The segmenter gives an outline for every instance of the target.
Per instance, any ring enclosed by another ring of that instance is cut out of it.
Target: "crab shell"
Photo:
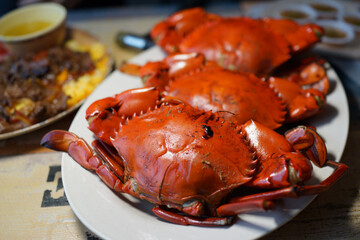
[[[232,71],[218,66],[215,62],[205,60],[204,54],[193,53],[171,54],[162,61],[154,62],[149,62],[138,70],[147,87],[153,86],[162,91],[164,95],[178,98],[194,107],[207,111],[219,112],[226,120],[244,123],[251,119],[260,123],[272,129],[276,129],[287,122],[293,122],[308,118],[317,114],[326,103],[325,97],[329,80],[321,65],[313,62],[299,71],[305,77],[294,77],[301,75],[294,72],[290,80],[278,77],[260,78],[251,73]],[[307,77],[309,71],[319,72],[316,76]],[[309,85],[307,89],[303,89],[301,80]],[[124,66],[121,71],[131,72]],[[321,87],[312,87],[313,82]]]
[[[152,37],[156,43],[169,53],[181,52],[186,53],[194,52],[203,53],[207,59],[215,61],[223,67],[248,72],[260,74],[269,74],[276,68],[289,60],[292,56],[309,48],[319,41],[323,31],[319,26],[312,24],[300,25],[291,20],[283,19],[253,19],[246,17],[233,17],[225,18],[212,14],[208,14],[201,8],[193,8],[178,12],[154,26],[151,32]],[[193,21],[194,18],[199,20]]]
[[[181,210],[185,206],[199,202],[209,204],[208,209],[215,209],[228,193],[235,188],[251,180],[256,166],[256,159],[248,142],[244,140],[245,136],[238,127],[225,121],[217,115],[210,112],[205,113],[189,106],[179,105],[175,106],[163,106],[145,114],[133,118],[126,123],[116,135],[112,143],[124,160],[126,180],[131,182],[132,188],[140,197],[152,202],[169,206]],[[204,211],[197,214],[203,215]]]
[[[165,94],[169,96],[173,96],[181,99],[192,106],[201,108],[206,111],[218,112],[226,119],[230,121],[242,123],[252,119],[265,125],[270,128],[274,129],[280,127],[285,120],[286,110],[285,104],[278,95],[276,91],[265,82],[253,75],[244,73],[239,73],[217,68],[205,67],[198,71],[173,79],[165,89]]]

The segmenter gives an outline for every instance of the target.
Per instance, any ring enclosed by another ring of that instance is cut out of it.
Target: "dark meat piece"
[[[66,82],[58,83],[55,78],[65,69],[69,74],[68,80],[75,79],[84,74],[93,71],[95,66],[89,54],[82,52],[75,52],[65,47],[56,47],[36,54],[30,54],[22,57],[12,56],[8,59],[4,60],[0,65],[0,133],[8,132],[31,125],[49,118],[67,109],[67,97],[62,90],[62,85]]]

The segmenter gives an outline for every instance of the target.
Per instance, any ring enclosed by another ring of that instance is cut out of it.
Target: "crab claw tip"
[[[77,137],[73,134],[69,132],[61,130],[53,130],[46,134],[41,140],[40,145],[50,149],[66,152],[71,142],[75,141]]]
[[[327,151],[326,146],[323,140],[320,135],[316,132],[314,128],[310,127],[300,126],[286,133],[286,137],[288,141],[292,144],[295,150],[299,150],[305,153],[308,158],[316,165],[320,167],[324,166],[327,160]]]

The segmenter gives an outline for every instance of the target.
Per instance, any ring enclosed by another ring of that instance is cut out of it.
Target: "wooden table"
[[[0,239],[96,239],[95,235],[88,230],[75,216],[68,203],[62,186],[61,175],[61,153],[50,151],[39,146],[40,138],[51,129],[68,129],[75,114],[74,112],[64,119],[37,131],[10,139],[0,141]],[[360,145],[360,92],[354,93],[353,88],[349,88],[348,91],[351,108],[351,119],[349,137],[342,161],[351,167],[343,178],[332,187],[329,191],[317,196],[315,200],[297,216],[284,226],[262,238],[263,239],[360,239],[360,153],[358,149]],[[118,31],[132,31],[142,34],[147,32],[154,23],[166,16],[176,8],[171,7],[165,7],[136,9],[101,9],[86,11],[70,12],[68,24],[74,27],[85,30],[99,37],[109,48],[117,65],[138,53],[120,48],[114,43],[115,36]],[[230,6],[231,11],[238,11],[234,6]],[[219,8],[223,11],[227,11],[226,8]]]

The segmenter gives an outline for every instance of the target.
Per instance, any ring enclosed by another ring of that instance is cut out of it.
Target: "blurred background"
[[[222,3],[227,3],[225,2],[234,3],[239,2],[239,0],[100,0],[102,1],[94,0],[55,0],[51,1],[39,0],[2,0],[0,7],[0,16],[11,10],[17,7],[33,3],[40,2],[56,2],[64,5],[69,9],[82,9],[104,7],[123,6],[146,5],[181,5],[181,8],[196,6],[206,6],[207,4]]]

